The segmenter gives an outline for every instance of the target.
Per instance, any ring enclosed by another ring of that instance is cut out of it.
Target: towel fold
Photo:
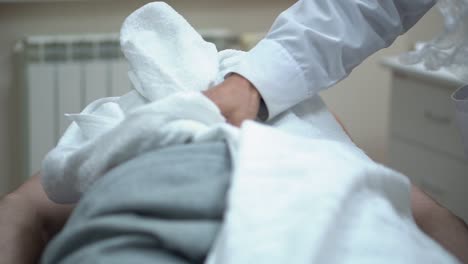
[[[165,3],[158,2],[149,4],[137,10],[126,19],[121,30],[121,44],[122,50],[130,65],[129,77],[135,89],[122,97],[102,98],[92,103],[80,113],[67,115],[73,122],[54,149],[48,153],[43,162],[41,171],[43,187],[51,200],[60,203],[76,203],[83,193],[100,177],[114,167],[145,152],[170,145],[227,138],[232,151],[235,147],[237,129],[228,125],[217,107],[199,92],[222,82],[229,68],[239,61],[243,52],[231,50],[218,52],[213,44],[205,41],[188,23],[185,19]]]

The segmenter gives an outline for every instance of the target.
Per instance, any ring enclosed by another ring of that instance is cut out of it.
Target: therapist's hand
[[[235,126],[240,126],[243,121],[255,119],[259,111],[261,97],[258,91],[248,80],[237,74],[233,74],[227,78],[224,82],[204,92],[204,95],[213,101],[219,108],[229,123]]]

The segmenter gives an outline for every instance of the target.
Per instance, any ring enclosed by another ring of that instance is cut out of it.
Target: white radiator
[[[70,123],[64,116],[64,113],[78,113],[88,104],[97,98],[121,95],[129,91],[131,87],[127,76],[128,66],[120,51],[118,35],[89,35],[85,36],[35,37],[30,37],[20,43],[17,49],[21,61],[20,65],[22,93],[23,130],[22,141],[23,149],[22,153],[23,161],[22,174],[27,177],[40,169],[41,162],[45,154],[56,145],[58,140]]]

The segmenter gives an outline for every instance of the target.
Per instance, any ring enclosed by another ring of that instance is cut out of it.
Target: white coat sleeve
[[[321,90],[330,87],[348,75],[356,66],[373,53],[390,45],[400,35],[409,29],[435,4],[436,0],[300,0],[281,14],[276,20],[267,36],[244,57],[241,63],[234,67],[231,72],[240,74],[249,80],[260,92],[268,110],[270,119],[283,111],[312,96]]]

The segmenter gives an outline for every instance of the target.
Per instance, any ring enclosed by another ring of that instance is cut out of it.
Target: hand
[[[222,114],[224,115],[228,122],[235,126],[240,126],[243,121],[256,118],[260,107],[261,96],[255,87],[246,79],[239,75],[233,74],[227,78],[224,82],[204,92],[203,93],[218,106]]]
[[[37,263],[46,244],[62,227],[67,219],[72,210],[73,206],[59,205],[54,203],[49,200],[43,190],[38,175],[32,177],[18,189],[0,200],[0,256],[2,256],[0,263],[9,263],[16,264]]]

